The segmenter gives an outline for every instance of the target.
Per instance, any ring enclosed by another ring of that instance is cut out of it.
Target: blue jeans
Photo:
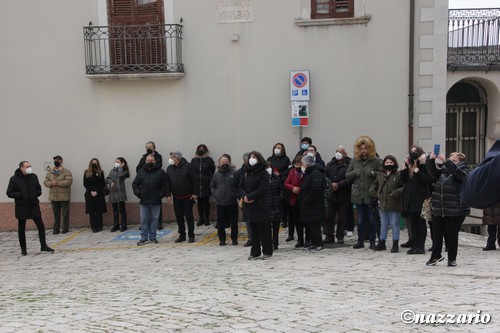
[[[156,240],[157,236],[156,232],[157,228],[161,205],[140,204],[141,229],[141,240],[146,241],[149,239],[151,241]]]
[[[370,234],[370,242],[373,243],[375,242],[376,234],[376,227],[375,222],[372,211],[373,205],[369,204],[356,204],[357,211],[358,215],[358,243],[364,243],[365,226],[365,222],[369,222]]]
[[[399,225],[400,216],[400,212],[394,211],[387,211],[379,209],[379,213],[381,221],[381,229],[380,240],[385,241],[387,238],[388,230],[388,226],[391,225],[392,235],[392,241],[399,241],[400,228]]]

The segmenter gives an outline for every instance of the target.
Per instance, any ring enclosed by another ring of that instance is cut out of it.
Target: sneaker
[[[355,249],[357,249],[364,248],[364,244],[359,242],[358,242],[352,247]]]
[[[411,248],[413,246],[413,242],[412,240],[408,240],[406,243],[399,245],[403,248]]]
[[[145,245],[147,242],[146,240],[142,240],[142,239],[136,244],[139,246]]]
[[[248,260],[255,260],[260,259],[260,256],[254,256],[250,255],[248,258]]]
[[[247,240],[247,241],[244,245],[244,247],[248,247],[252,246],[252,241],[251,240]]]
[[[180,243],[186,241],[186,237],[184,236],[179,236],[175,241],[175,243]]]
[[[236,240],[232,240],[232,245],[238,245],[238,241]]]
[[[150,242],[154,244],[158,244],[159,243],[157,239],[152,240]]]
[[[195,241],[195,240],[194,236],[192,236],[188,238],[188,243],[194,243]]]
[[[455,260],[451,261],[448,261],[448,265],[446,266],[450,267],[454,267],[458,265],[457,264]]]
[[[348,237],[352,237],[353,236],[353,232],[352,231],[348,231],[346,235]]]
[[[440,262],[444,260],[444,257],[441,256],[439,259],[432,258],[427,261],[426,264],[428,266],[435,266],[437,262]]]
[[[496,246],[494,245],[493,246],[489,246],[483,247],[483,249],[481,250],[486,251],[496,250]]]
[[[263,255],[262,258],[263,260],[267,260],[272,258],[272,255]]]
[[[318,245],[320,246],[312,246],[308,249],[311,251],[315,252],[319,252],[324,250],[324,246],[322,245]]]
[[[53,252],[56,251],[48,246],[44,246],[46,247],[42,247],[41,250],[43,252],[55,253]]]

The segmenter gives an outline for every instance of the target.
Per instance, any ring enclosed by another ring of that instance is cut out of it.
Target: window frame
[[[329,10],[328,14],[317,13],[317,7],[318,3],[317,0],[311,0],[311,19],[325,19],[346,18],[350,18],[354,17],[354,0],[328,0]],[[336,12],[337,2],[343,2],[347,2],[348,7],[348,11]]]

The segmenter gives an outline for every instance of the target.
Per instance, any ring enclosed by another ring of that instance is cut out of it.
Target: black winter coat
[[[137,166],[136,167],[136,173],[140,173],[139,172],[145,165],[146,164],[145,161],[148,155],[146,152],[141,158]],[[155,151],[153,154],[155,158],[156,164],[154,165],[161,168],[163,164],[162,161],[162,155]]]
[[[198,186],[195,193],[193,193],[197,195],[201,198],[206,198],[211,196],[210,182],[215,172],[215,164],[211,157],[205,156],[207,157],[194,157],[191,161],[191,165],[193,169],[195,177],[197,180]]]
[[[166,171],[166,195],[168,196],[172,195],[175,197],[183,197],[192,195],[197,193],[197,189],[199,186],[197,179],[196,179],[194,171],[190,163],[188,163],[186,159],[182,157],[182,159],[178,166],[173,165],[169,165]]]
[[[327,200],[334,202],[349,202],[351,198],[351,183],[348,182],[346,178],[346,172],[348,168],[352,158],[347,157],[339,162],[334,158],[327,164],[326,169],[325,175],[329,178],[332,183],[338,183],[339,187],[338,191],[332,191],[332,197]]]
[[[266,197],[269,184],[269,174],[267,173],[265,164],[262,162],[252,166],[245,167],[245,170],[241,177],[240,183],[238,187],[238,197],[243,198],[246,196],[249,200],[253,200],[253,203],[244,203],[243,208],[244,218],[251,223],[269,223],[269,209]]]
[[[33,219],[41,216],[38,197],[42,194],[42,190],[36,174],[23,175],[20,169],[17,169],[14,174],[10,179],[6,193],[9,198],[13,198],[15,201],[15,217],[18,219]]]
[[[314,165],[306,169],[303,178],[303,182],[301,188],[300,198],[301,206],[301,212],[300,221],[303,223],[321,223],[325,221],[325,212],[324,189],[324,168],[318,164],[314,164]]]
[[[155,165],[151,170],[145,166],[142,168],[136,176],[132,184],[132,186],[134,193],[140,200],[140,204],[155,205],[161,205],[161,200],[166,194],[166,181],[165,172],[159,166]]]
[[[267,158],[267,162],[271,162],[271,167],[274,169],[272,170],[277,169],[280,175],[281,180],[284,182],[286,179],[286,177],[284,177],[284,174],[289,167],[291,163],[289,158],[285,155],[286,156],[279,156],[273,155]]]
[[[86,191],[84,195],[85,199],[85,204],[87,214],[93,213],[102,214],[107,212],[107,210],[104,193],[104,189],[106,185],[104,175],[104,174],[101,170],[101,173],[94,173],[89,177],[86,176],[86,172],[84,173],[83,182]],[[92,190],[98,193],[94,198],[91,194]]]
[[[267,205],[269,209],[269,221],[272,222],[280,221],[283,217],[284,209],[282,197],[282,186],[281,182],[280,177],[273,173],[269,178],[269,186],[267,190],[267,194],[266,198],[267,202]]]
[[[437,169],[435,163],[435,159],[429,159],[429,164],[427,162],[428,172],[437,179],[434,185],[432,196],[432,214],[434,215],[443,217],[448,216],[465,216],[470,214],[470,208],[464,204],[460,197],[460,190],[463,180],[468,172],[468,166],[463,162],[456,165],[450,160],[445,161],[443,169]]]
[[[226,170],[219,168],[212,178],[211,183],[211,190],[213,198],[216,200],[216,204],[221,206],[232,205],[237,204],[237,196],[236,198],[238,184],[235,184],[235,170],[232,166]]]
[[[402,183],[404,184],[402,207],[402,215],[406,217],[408,213],[420,213],[422,209],[423,201],[431,196],[431,187],[435,180],[436,179],[432,177],[427,173],[425,165],[418,165],[419,171],[413,174],[413,177],[410,177],[409,170],[408,168],[402,170],[400,174]]]

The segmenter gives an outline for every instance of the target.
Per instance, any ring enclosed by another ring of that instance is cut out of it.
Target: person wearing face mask
[[[434,228],[433,237],[433,249],[431,257],[425,265],[432,266],[444,259],[441,255],[442,250],[443,236],[445,232],[447,237],[448,259],[448,266],[452,267],[456,266],[456,261],[458,245],[458,237],[461,226],[464,221],[466,216],[470,214],[470,208],[463,201],[460,196],[460,190],[464,179],[469,171],[466,161],[466,156],[462,153],[454,152],[450,154],[448,160],[442,153],[437,156],[433,153],[429,156],[430,161],[435,163],[428,163],[429,168],[428,172],[437,179],[434,186],[434,190],[432,194],[432,211]],[[442,161],[445,161],[443,167],[438,169],[436,166],[436,157]]]
[[[272,151],[272,155],[267,158],[267,161],[271,163],[271,167],[274,173],[278,175],[280,179],[282,188],[283,190],[284,183],[288,174],[288,170],[291,164],[289,157],[287,156],[286,149],[284,144],[277,142],[273,147]],[[285,229],[288,225],[287,218],[287,214],[286,214],[288,206],[284,199],[282,212],[283,212],[281,219],[283,222],[283,226]]]
[[[356,204],[358,219],[358,238],[357,242],[352,248],[357,249],[364,248],[365,227],[368,223],[370,234],[370,248],[375,249],[376,225],[373,213],[374,207],[373,198],[370,193],[370,188],[375,179],[378,172],[382,164],[381,159],[377,155],[374,141],[369,136],[361,136],[355,141],[354,148],[354,158],[350,163],[346,175],[346,179],[352,184],[351,195],[351,202]]]
[[[381,220],[381,228],[380,241],[375,247],[376,251],[386,250],[386,242],[389,224],[391,228],[393,245],[390,253],[395,253],[399,252],[399,240],[400,228],[399,224],[401,212],[401,202],[403,187],[398,170],[398,163],[396,158],[392,155],[387,155],[383,160],[382,165],[382,169],[378,174],[370,189],[372,196],[378,200],[378,209]]]
[[[267,190],[269,186],[269,175],[266,169],[265,161],[261,154],[256,151],[252,151],[249,155],[248,165],[245,169],[240,181],[238,188],[238,197],[243,199],[244,204],[243,207],[244,214],[251,226],[252,238],[252,245],[249,260],[258,259],[263,252],[262,259],[270,259],[273,254],[271,228],[269,221],[269,210],[267,197]]]
[[[146,163],[136,176],[132,184],[133,192],[140,200],[141,235],[141,237],[137,245],[141,246],[149,242],[154,244],[158,244],[157,235],[157,225],[159,218],[161,203],[162,198],[166,195],[166,184],[165,173],[161,167],[159,167],[153,154],[146,156]]]
[[[312,139],[309,137],[303,137],[301,141],[300,149],[297,153],[296,156],[301,156],[302,158],[305,154],[308,148],[308,147],[312,145]],[[316,150],[316,158],[318,158],[321,160],[322,160],[321,156]]]
[[[109,189],[109,198],[113,211],[114,222],[110,232],[114,232],[118,230],[122,232],[127,230],[127,214],[125,206],[125,202],[127,201],[127,197],[125,185],[125,179],[129,178],[130,174],[127,162],[122,156],[115,159],[114,166],[109,173],[108,177],[106,179],[106,183]],[[120,222],[120,216],[121,218],[121,225]]]
[[[288,235],[287,242],[294,240],[294,231],[296,228],[297,236],[298,241],[294,247],[299,248],[304,246],[304,228],[300,221],[300,202],[299,197],[303,178],[301,156],[296,156],[293,161],[293,165],[288,171],[284,186],[284,192],[288,195],[284,195],[285,200],[287,200],[288,218]]]
[[[303,180],[300,193],[300,219],[301,223],[305,224],[310,234],[310,240],[311,244],[307,249],[311,251],[322,251],[324,248],[321,231],[321,225],[325,220],[324,193],[324,175],[325,169],[320,165],[315,163],[313,157],[305,155],[301,160],[302,164]]]
[[[403,244],[402,247],[406,247],[410,244],[411,248],[407,252],[407,254],[425,254],[425,242],[427,234],[427,227],[426,222],[421,216],[422,208],[424,200],[432,195],[432,185],[435,180],[432,176],[428,174],[426,164],[426,158],[422,148],[415,146],[411,146],[409,156],[405,159],[405,163],[401,170],[401,179],[404,185],[402,204],[402,216],[409,219],[412,238],[409,244]]]
[[[157,166],[161,168],[163,166],[163,162],[162,155],[157,152],[155,143],[152,141],[148,141],[145,145],[146,152],[141,158],[137,166],[136,167],[136,173],[138,173],[142,169],[146,162],[146,158],[147,156],[152,154],[155,158],[155,162]],[[158,221],[158,227],[157,225],[158,230],[162,230],[163,229],[163,225],[162,220],[163,222],[162,206],[160,206],[160,213]]]
[[[42,252],[54,252],[54,250],[47,245],[44,225],[40,209],[38,197],[43,193],[37,176],[32,171],[31,164],[27,161],[22,161],[12,177],[10,178],[6,194],[10,198],[15,199],[15,216],[18,220],[18,236],[21,249],[21,253],[23,256],[27,255],[27,249],[25,232],[26,222],[27,219],[32,219],[37,227]]]
[[[107,212],[107,210],[104,193],[104,189],[106,185],[103,171],[97,158],[92,158],[89,162],[88,168],[84,171],[83,184],[86,190],[84,195],[85,201],[86,213],[89,214],[90,226],[93,232],[96,233],[103,230],[103,214]]]
[[[266,170],[269,175],[269,184],[266,197],[267,201],[267,205],[269,210],[269,222],[271,223],[272,237],[273,250],[277,250],[279,245],[279,234],[280,222],[283,216],[283,210],[282,189],[280,177],[273,170],[271,162],[266,162]]]
[[[69,229],[69,215],[71,194],[72,176],[71,172],[63,166],[63,158],[59,155],[53,157],[54,163],[54,167],[50,168],[47,173],[44,182],[45,187],[49,188],[49,200],[51,203],[54,217],[53,234],[60,234],[58,233],[66,234]],[[60,230],[61,224],[61,215],[62,217],[62,231]]]
[[[234,185],[237,191],[242,177],[246,170],[249,166],[248,162],[249,158],[250,152],[247,152],[242,155],[243,165],[237,170],[236,171],[234,177]],[[242,210],[242,217],[243,221],[244,221],[248,239],[244,245],[244,247],[248,247],[252,246],[252,237],[251,226],[246,215],[244,210]]]
[[[195,177],[197,178],[198,188],[196,189],[199,218],[197,225],[198,226],[204,225],[209,226],[210,224],[209,220],[210,216],[210,201],[209,201],[211,194],[210,183],[215,171],[215,164],[213,160],[209,155],[208,147],[205,144],[199,144],[196,150],[196,156],[191,161],[191,165],[195,173]]]
[[[351,185],[346,178],[346,173],[352,158],[347,157],[347,152],[343,146],[339,146],[336,150],[336,154],[328,164],[326,168],[325,176],[331,181],[332,195],[327,198],[327,212],[324,230],[325,238],[323,241],[326,244],[331,243],[335,243],[335,235],[336,237],[339,244],[344,244],[344,233],[346,225],[349,207],[351,204]],[[334,237],[335,219],[337,218],[337,229]]]
[[[305,155],[313,157],[316,165],[317,164],[318,164],[325,168],[325,162],[322,160],[320,155],[318,154],[316,146],[312,145],[310,145],[304,153],[304,157]]]
[[[170,152],[169,165],[166,172],[167,198],[168,203],[173,201],[174,210],[178,226],[179,237],[174,242],[178,243],[186,241],[186,232],[184,219],[186,219],[188,229],[188,243],[194,243],[195,239],[194,228],[193,203],[197,200],[197,190],[199,187],[199,179],[195,176],[195,172],[191,164],[183,157],[180,151]]]
[[[217,205],[217,226],[220,246],[226,246],[226,228],[231,227],[231,235],[232,245],[238,245],[238,209],[236,193],[238,191],[234,180],[236,171],[234,167],[231,163],[231,158],[229,154],[224,154],[219,158],[217,170],[213,176],[210,183],[211,193],[215,200]]]

